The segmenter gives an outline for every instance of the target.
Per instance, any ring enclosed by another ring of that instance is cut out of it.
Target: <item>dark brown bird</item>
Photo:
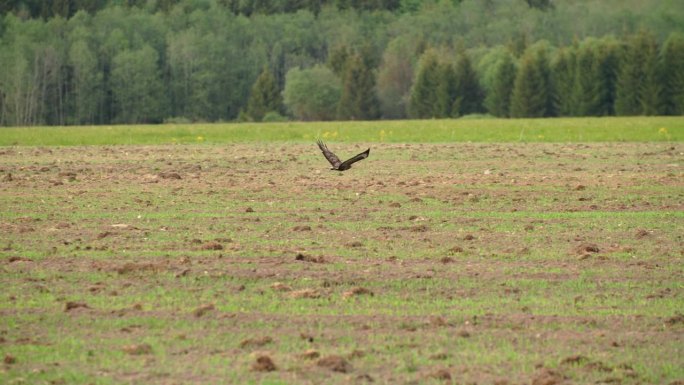
[[[317,143],[323,154],[332,166],[331,170],[344,171],[350,169],[353,163],[357,162],[366,158],[369,156],[370,148],[363,152],[343,162],[331,151],[327,147],[321,140],[318,140]]]

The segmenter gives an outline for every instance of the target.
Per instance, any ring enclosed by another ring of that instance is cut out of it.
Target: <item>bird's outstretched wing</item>
[[[341,163],[339,167],[341,169],[346,169],[354,163],[364,159],[368,157],[369,156],[370,148],[365,151]]]
[[[331,151],[327,148],[327,146],[320,140],[318,140],[317,143],[322,152],[325,157],[335,169],[339,168],[339,167],[342,163],[338,157]]]

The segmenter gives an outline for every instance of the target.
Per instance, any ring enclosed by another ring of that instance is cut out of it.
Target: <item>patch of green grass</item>
[[[413,120],[395,121],[251,123],[188,124],[107,126],[37,127],[7,127],[0,129],[0,146],[16,145],[61,146],[86,145],[185,144],[252,142],[311,142],[318,138],[332,142],[362,142],[401,143],[446,142],[587,142],[614,141],[684,141],[684,119],[680,117],[611,117],[607,118],[500,119]]]
[[[597,383],[611,376],[625,384],[670,382],[682,377],[681,326],[676,316],[682,307],[681,200],[680,143],[644,143],[376,144],[371,158],[344,174],[332,173],[309,139],[298,136],[288,145],[264,142],[215,145],[23,148],[4,148],[0,156],[3,174],[13,174],[0,183],[0,277],[4,290],[0,298],[0,354],[17,358],[0,372],[0,383],[165,383],[169,381],[220,383],[347,383],[368,373],[377,383],[442,383],[429,375],[446,368],[456,383],[491,383],[503,377],[514,383],[531,383],[540,364],[558,371],[575,383]],[[299,355],[308,349],[346,357],[354,369],[349,373],[332,372]],[[250,370],[258,352],[272,356],[279,370],[267,373]],[[459,121],[428,121],[436,141]],[[153,352],[140,355],[125,354],[123,346],[148,342]],[[580,354],[604,365],[562,364],[563,359]],[[353,129],[372,142],[377,129],[365,122]],[[529,124],[573,124],[590,120],[538,120]],[[488,132],[506,138],[496,125],[517,123],[493,120]],[[335,137],[329,122],[327,140],[352,140],[339,131]],[[131,141],[154,140],[157,126],[140,139],[131,131]],[[268,336],[273,340],[256,347],[243,342]],[[300,134],[310,133],[319,123],[291,128]],[[83,302],[89,307],[67,311],[66,302]],[[176,171],[182,179],[162,179],[159,172]],[[341,153],[353,153],[359,145],[339,144]],[[310,290],[314,298],[293,298],[298,290]],[[76,172],[76,181],[65,182],[61,172]],[[202,315],[195,311],[205,303],[215,306]],[[225,125],[227,131],[246,128],[261,126]],[[581,251],[584,244],[596,245],[599,251]],[[384,142],[397,133],[385,130]],[[196,135],[184,129],[173,135]],[[311,260],[295,259],[300,252]]]

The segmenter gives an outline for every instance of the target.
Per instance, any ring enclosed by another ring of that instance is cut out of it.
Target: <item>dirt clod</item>
[[[254,212],[254,209],[251,207],[247,207],[245,210],[246,213],[250,213]]]
[[[373,296],[374,294],[371,290],[361,287],[355,287],[348,291],[345,291],[342,296],[344,300],[355,296],[366,295]]]
[[[142,355],[151,354],[152,352],[152,348],[149,344],[145,343],[141,343],[143,344],[137,344],[127,345],[122,348],[122,350],[126,353],[130,355]]]
[[[311,343],[314,342],[315,339],[313,335],[309,333],[301,332],[300,334],[300,338],[307,341]]]
[[[299,261],[315,263],[325,263],[325,258],[322,256],[312,256],[306,255],[302,253],[298,253],[295,258],[295,260]]]
[[[428,226],[424,224],[420,224],[422,225],[413,226],[409,228],[409,231],[414,232],[427,232],[430,230],[429,226]]]
[[[684,314],[680,313],[666,319],[665,322],[666,325],[673,326],[679,324],[684,324]]]
[[[200,248],[203,250],[223,250],[223,245],[215,241],[211,241],[203,244],[202,245]]]
[[[557,371],[550,369],[546,368],[542,368],[533,375],[531,385],[555,385],[563,383],[565,379],[563,375]]]
[[[450,251],[448,252],[453,253],[461,253],[465,250],[462,247],[458,246],[454,246],[448,250]]]
[[[445,381],[449,381],[453,378],[452,377],[450,373],[447,369],[440,369],[430,374],[429,377],[432,378]]]
[[[264,337],[254,338],[249,338],[242,341],[241,341],[239,346],[244,349],[246,348],[261,347],[268,344],[273,342],[273,339],[269,336],[262,336]]]
[[[352,370],[351,364],[344,358],[340,356],[336,355],[331,355],[322,358],[317,361],[317,366],[325,368],[335,372],[346,373]]]
[[[590,360],[588,358],[582,355],[575,355],[564,358],[561,362],[561,365],[576,365],[581,364],[585,362],[588,362]]]
[[[314,299],[319,298],[321,297],[321,293],[317,290],[313,289],[304,289],[300,290],[294,291],[290,293],[290,297],[293,298],[297,299],[304,298]]]
[[[276,282],[270,285],[270,286],[272,290],[277,291],[285,292],[290,291],[292,290],[291,286],[288,285],[281,282]]]
[[[650,235],[650,233],[648,230],[642,229],[638,229],[636,232],[635,236],[637,239],[641,239],[646,237]]]
[[[276,371],[277,367],[269,355],[259,355],[256,359],[251,368],[253,371],[260,372],[267,372]]]
[[[302,359],[311,360],[316,359],[320,357],[320,353],[317,350],[313,349],[309,349],[300,354],[300,356]]]
[[[575,248],[576,252],[581,255],[583,254],[592,253],[598,253],[600,250],[598,246],[598,245],[591,243],[582,243]]]
[[[444,317],[440,316],[431,316],[429,319],[429,324],[434,327],[443,327],[448,326],[448,322]]]
[[[163,179],[174,179],[178,180],[182,179],[180,175],[176,172],[161,172],[163,173],[159,173],[158,176]]]
[[[12,356],[11,354],[7,353],[4,358],[4,363],[9,365],[12,364],[16,363],[17,361],[16,357]]]
[[[205,304],[193,310],[193,315],[196,317],[201,317],[209,312],[214,310],[215,306],[212,304]]]
[[[429,359],[434,360],[445,360],[450,356],[446,353],[442,352],[438,353],[436,353],[429,356]]]
[[[298,225],[292,228],[293,231],[312,231],[312,230],[311,226],[307,225]]]
[[[12,256],[8,258],[8,262],[11,263],[25,261],[31,261],[31,259],[23,257],[17,256]]]
[[[159,270],[159,266],[151,263],[135,263],[129,262],[115,269],[121,275],[125,274],[129,274],[137,272],[155,271]]]
[[[70,301],[66,303],[65,308],[65,312],[69,312],[73,310],[81,308],[88,309],[90,308],[86,303],[82,302],[74,302]]]

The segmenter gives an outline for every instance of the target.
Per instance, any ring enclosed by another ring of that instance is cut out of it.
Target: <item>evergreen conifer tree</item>
[[[275,79],[268,68],[265,68],[258,77],[252,87],[247,106],[246,113],[248,117],[255,121],[261,121],[266,113],[271,112],[281,113],[283,109],[283,105],[281,93],[276,83]]]
[[[493,81],[491,87],[485,99],[484,103],[487,108],[488,112],[497,117],[510,117],[510,107],[511,95],[516,75],[516,67],[510,54],[506,54],[496,65]]]
[[[576,78],[577,74],[576,63],[576,46],[560,48],[551,64],[551,78],[554,85],[554,89],[553,102],[556,110],[560,116],[573,116],[577,115],[577,101]]]
[[[684,34],[680,33],[671,33],[663,45],[662,54],[662,67],[665,69],[663,78],[664,90],[663,88],[664,109],[664,113],[672,115],[684,115]]]
[[[442,83],[443,94],[446,94],[444,86],[444,69],[440,64],[435,50],[427,50],[422,56],[419,64],[415,81],[411,93],[409,110],[412,117],[417,118],[430,118],[443,117],[445,112],[445,103],[444,96],[440,99],[438,90]]]
[[[662,108],[662,96],[663,90],[658,65],[658,55],[657,44],[653,36],[644,29],[630,37],[627,42],[620,61],[620,68],[616,85],[616,91],[615,110],[617,115],[628,115],[655,114],[660,112]]]
[[[342,119],[361,120],[366,120],[377,119],[379,116],[379,102],[376,94],[375,85],[375,76],[373,72],[366,64],[359,54],[354,54],[347,61],[345,73],[343,79],[343,85],[341,98],[338,107],[338,118]]]
[[[548,64],[546,58],[545,50],[531,48],[522,56],[520,67],[515,78],[513,92],[511,98],[511,117],[543,117],[552,115],[551,103],[551,99]]]
[[[466,54],[461,54],[457,61],[454,74],[455,80],[456,97],[451,99],[453,104],[456,100],[459,108],[451,110],[451,116],[461,116],[470,114],[483,112],[484,92],[479,82],[477,74],[474,69],[469,58]]]

